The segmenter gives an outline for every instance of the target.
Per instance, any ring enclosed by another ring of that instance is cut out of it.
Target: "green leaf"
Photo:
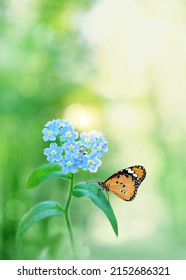
[[[64,211],[64,210],[58,202],[54,201],[45,201],[37,204],[26,213],[23,217],[18,227],[18,229],[16,237],[16,246],[19,250],[20,247],[25,234],[34,224],[43,219],[47,217],[58,215],[59,216],[63,216],[65,212]]]
[[[105,195],[101,189],[99,189],[98,185],[94,183],[90,183],[82,182],[83,183],[79,183],[74,187],[73,191],[73,195],[77,197],[81,197],[86,196],[90,198],[94,204],[102,210],[105,214],[110,222],[113,229],[117,237],[118,235],[118,230],[117,221],[114,213],[112,208]]]
[[[71,179],[71,173],[67,174],[63,174],[62,171],[62,169],[60,165],[56,163],[49,163],[44,165],[43,165],[33,171],[33,172],[30,176],[27,183],[27,188],[33,188],[37,186],[41,183],[47,179],[53,178],[57,178]]]

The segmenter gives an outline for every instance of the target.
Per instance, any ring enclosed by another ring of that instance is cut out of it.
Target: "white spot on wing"
[[[128,168],[126,169],[128,173],[133,174],[134,172],[132,169]]]

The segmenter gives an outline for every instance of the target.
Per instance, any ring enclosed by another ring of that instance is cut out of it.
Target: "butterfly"
[[[145,179],[146,175],[146,171],[144,167],[139,165],[129,167],[119,171],[111,176],[104,182],[98,182],[98,185],[104,190],[106,190],[106,192],[110,191],[112,192],[120,198],[126,201],[130,201],[134,199],[136,195],[138,188],[143,180]]]

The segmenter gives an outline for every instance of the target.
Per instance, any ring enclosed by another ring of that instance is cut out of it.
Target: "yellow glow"
[[[90,130],[98,126],[99,121],[98,119],[99,115],[96,109],[96,108],[80,105],[82,104],[73,104],[69,106],[68,106],[65,111],[65,118],[72,122],[76,129],[83,130]]]

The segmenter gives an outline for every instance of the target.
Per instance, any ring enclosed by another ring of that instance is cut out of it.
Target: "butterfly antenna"
[[[97,181],[90,180],[92,181],[87,181],[86,184],[91,183],[97,184]]]
[[[105,191],[107,196],[108,204],[110,204],[108,191]],[[98,197],[101,190],[102,192],[103,190],[104,189],[98,188]]]

